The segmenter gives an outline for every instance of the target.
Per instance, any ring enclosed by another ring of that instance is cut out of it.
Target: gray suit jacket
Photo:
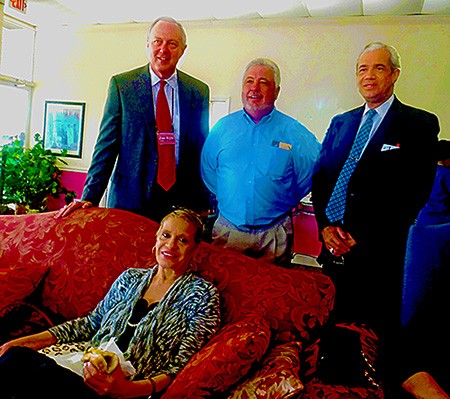
[[[110,81],[109,90],[98,137],[85,185],[82,198],[98,205],[111,178],[107,206],[126,210],[145,215],[156,180],[156,174],[158,158],[156,136],[156,127],[149,69],[147,65],[113,76]],[[177,70],[179,89],[180,117],[180,131],[179,158],[177,168],[177,181],[171,196],[175,205],[185,206],[198,210],[208,209],[209,201],[209,194],[200,177],[200,155],[209,127],[209,87],[204,83],[181,71]],[[156,201],[152,197],[152,205]]]

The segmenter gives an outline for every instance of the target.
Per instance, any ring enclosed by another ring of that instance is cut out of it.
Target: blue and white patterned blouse
[[[189,360],[212,336],[219,329],[220,319],[219,292],[212,284],[188,272],[178,278],[161,300],[139,323],[124,355],[126,360],[130,361],[136,370],[133,380],[145,379],[163,373],[174,376],[186,365]],[[93,311],[84,317],[65,322],[48,330],[56,337],[58,343],[89,341],[91,345],[97,347],[102,343],[109,341],[111,337],[118,338],[124,331],[136,303],[150,283],[157,270],[157,266],[149,269],[128,269],[118,277],[103,300],[99,303]]]

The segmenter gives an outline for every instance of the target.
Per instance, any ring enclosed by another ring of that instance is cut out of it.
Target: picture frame
[[[61,154],[63,150],[67,150],[67,157],[81,158],[82,152],[85,111],[85,102],[54,101],[46,100],[45,102],[43,140],[44,149],[50,150],[56,154]]]

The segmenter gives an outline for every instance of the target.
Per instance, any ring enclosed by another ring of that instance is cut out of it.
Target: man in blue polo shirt
[[[280,91],[280,72],[278,66],[269,59],[258,58],[250,62],[245,69],[242,85],[242,100],[244,109],[226,116],[219,120],[208,135],[202,152],[201,163],[202,178],[209,189],[216,197],[218,206],[218,217],[214,225],[212,235],[213,243],[237,250],[255,258],[261,258],[277,264],[290,260],[292,241],[292,228],[291,211],[310,190],[313,167],[320,150],[320,145],[316,138],[307,128],[291,117],[278,111],[274,105]]]

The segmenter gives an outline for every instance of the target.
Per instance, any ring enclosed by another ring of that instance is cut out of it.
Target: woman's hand
[[[90,362],[85,362],[83,368],[84,380],[87,385],[100,395],[106,395],[114,399],[123,399],[141,397],[147,397],[163,390],[171,383],[172,378],[165,374],[160,374],[149,379],[130,381],[122,369],[120,365],[110,374],[101,372]]]
[[[68,205],[66,205],[57,212],[54,217],[56,219],[61,218],[67,216],[74,211],[81,208],[82,209],[86,209],[91,207],[94,205],[89,201],[76,201],[72,202]]]
[[[108,395],[109,397],[118,399],[127,398],[128,388],[132,382],[126,379],[126,377],[120,365],[110,374],[98,370],[90,361],[84,363],[83,371],[84,377],[84,382],[91,388],[100,395]]]
[[[114,371],[109,374],[98,370],[92,363],[88,361],[84,365],[83,370],[85,383],[96,392],[100,395],[106,395],[111,398],[116,399],[122,399],[148,396],[153,393],[153,384],[148,380],[130,381],[122,369],[120,365],[116,367]],[[170,383],[170,377],[167,377],[167,384]]]

